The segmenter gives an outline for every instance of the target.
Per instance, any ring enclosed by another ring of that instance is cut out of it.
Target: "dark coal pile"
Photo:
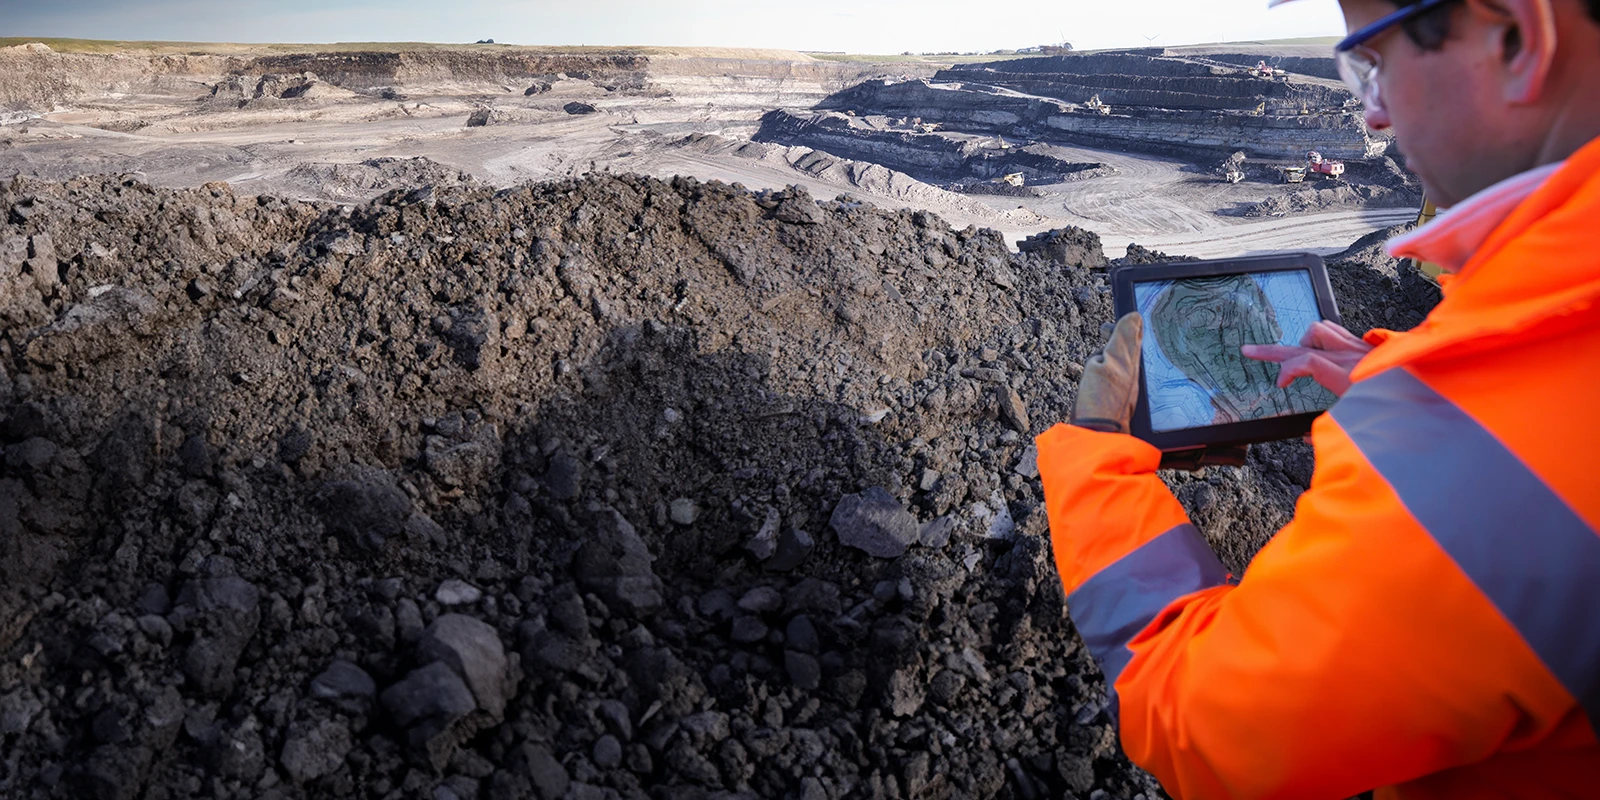
[[[1103,273],[1053,260],[1066,246],[1015,256],[992,231],[952,231],[934,216],[679,180],[606,177],[495,192],[478,187],[398,190],[359,208],[235,196],[223,185],[181,192],[98,178],[55,184],[13,180],[0,196],[0,755],[0,795],[11,797],[699,798],[704,797],[1159,797],[1159,788],[1120,756],[1099,675],[1063,614],[1029,440],[1067,414],[1077,376],[1111,311]],[[1171,479],[1234,570],[1288,517],[1310,471],[1310,454],[1298,443],[1257,449],[1248,467]]]

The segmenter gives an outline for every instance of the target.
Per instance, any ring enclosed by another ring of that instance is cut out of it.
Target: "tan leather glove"
[[[1130,312],[1119,319],[1103,351],[1092,356],[1084,367],[1070,424],[1104,432],[1129,433],[1131,420],[1138,399],[1143,325],[1142,316],[1137,312]]]

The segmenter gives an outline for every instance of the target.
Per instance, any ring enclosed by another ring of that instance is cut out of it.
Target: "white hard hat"
[[[1268,5],[1269,9],[1285,3],[1291,2],[1294,0],[1268,0]]]

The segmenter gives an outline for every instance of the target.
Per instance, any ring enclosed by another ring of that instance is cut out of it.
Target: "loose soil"
[[[0,187],[0,683],[0,794],[13,797],[511,798],[516,797],[1161,797],[1159,787],[1120,755],[1100,675],[1065,617],[1029,442],[1069,412],[1077,377],[1112,312],[1095,236],[1078,230],[1022,255],[991,230],[953,230],[936,215],[679,179],[605,176],[515,187],[411,186],[356,206],[237,195],[223,185],[161,190],[132,177],[13,181]],[[1165,476],[1234,572],[1286,521],[1311,474],[1310,450],[1296,441],[1255,448],[1246,467]],[[1437,289],[1365,242],[1332,266],[1340,301],[1352,325],[1412,326],[1437,299]],[[882,559],[847,545],[889,532],[904,554]]]

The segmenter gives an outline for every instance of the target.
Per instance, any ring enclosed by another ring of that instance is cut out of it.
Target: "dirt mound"
[[[941,208],[990,219],[997,216],[992,210],[951,191],[918,180],[911,176],[874,162],[842,158],[831,153],[808,147],[739,140],[713,135],[696,133],[667,144],[668,147],[693,152],[729,155],[795,170],[807,176],[821,179],[842,189],[859,189],[866,194],[910,203],[920,208]]]
[[[277,101],[347,99],[357,97],[354,92],[327,83],[310,71],[294,74],[266,74],[258,76],[232,75],[212,85],[207,96],[202,99],[203,107],[209,109],[272,107]]]
[[[1361,239],[1344,252],[1328,258],[1330,280],[1337,298],[1345,326],[1360,334],[1372,328],[1408,330],[1416,326],[1442,300],[1439,285],[1408,262],[1391,258],[1384,249],[1388,240],[1411,229],[1411,224],[1375,232]]]
[[[1286,187],[1282,193],[1257,202],[1245,203],[1218,211],[1221,215],[1251,218],[1279,217],[1346,208],[1403,208],[1416,207],[1420,201],[1420,194],[1411,191],[1381,186],[1338,183],[1325,180],[1321,186]]]
[[[602,177],[505,190],[417,187],[354,208],[233,195],[224,185],[179,192],[97,178],[54,184],[17,180],[0,189],[0,567],[0,795],[45,797],[294,796],[494,797],[745,796],[1021,797],[1160,794],[1120,756],[1099,675],[1064,618],[1028,438],[1066,415],[1076,377],[1111,313],[1103,274],[1009,251],[992,231],[952,231],[934,216],[689,181]],[[1248,467],[1172,479],[1233,570],[1286,518],[1309,475],[1309,454],[1297,443],[1257,449]]]

